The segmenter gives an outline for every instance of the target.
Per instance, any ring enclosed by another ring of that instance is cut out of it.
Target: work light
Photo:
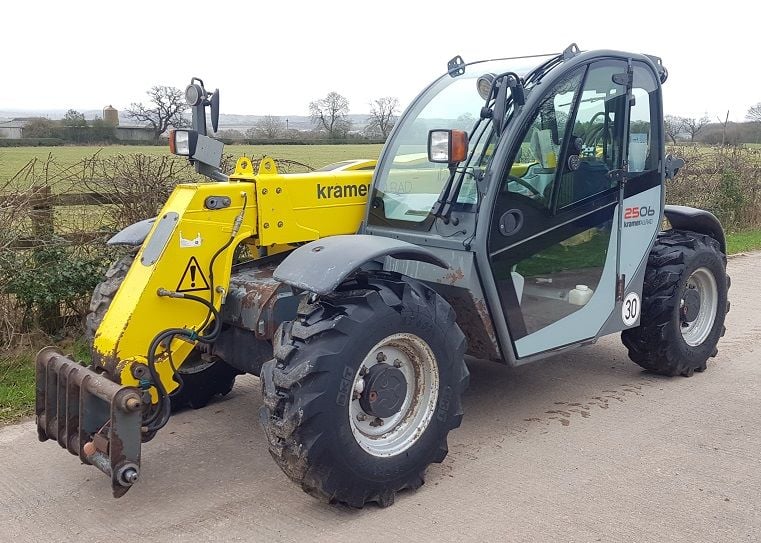
[[[200,85],[192,83],[186,87],[185,93],[185,97],[186,101],[189,106],[193,106],[197,105],[201,102],[204,97],[204,92]]]
[[[195,152],[198,136],[197,132],[192,130],[175,130],[170,130],[169,137],[169,145],[171,153],[181,156],[192,156]]]

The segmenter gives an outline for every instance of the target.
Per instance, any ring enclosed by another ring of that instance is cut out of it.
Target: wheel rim
[[[413,334],[401,333],[389,336],[378,343],[371,349],[360,365],[354,377],[352,389],[352,399],[349,405],[349,417],[351,429],[356,442],[367,452],[375,456],[382,457],[394,456],[403,452],[415,444],[424,433],[434,414],[438,398],[439,384],[439,374],[435,356],[426,342]],[[406,389],[404,399],[396,413],[384,418],[375,416],[363,409],[360,398],[367,384],[365,377],[370,369],[379,364],[389,364],[400,371],[406,381]]]
[[[718,290],[716,280],[712,272],[705,267],[701,267],[694,271],[687,281],[685,290],[680,301],[680,320],[682,336],[687,344],[694,347],[702,344],[711,333],[716,316],[718,304]],[[696,292],[699,298],[700,307],[693,321],[687,322],[686,318],[689,308],[685,300],[689,298],[688,289]]]

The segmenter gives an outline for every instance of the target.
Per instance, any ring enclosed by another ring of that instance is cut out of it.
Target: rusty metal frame
[[[291,287],[273,278],[273,272],[283,258],[279,256],[266,261],[253,261],[235,270],[232,274],[225,304],[222,309],[223,322],[254,332],[258,340],[271,340],[279,324],[284,320],[289,320],[295,317],[298,302]],[[288,298],[293,298],[291,303],[286,302]]]
[[[142,403],[139,391],[134,388],[122,386],[69,359],[52,347],[46,347],[39,352],[36,359],[36,418],[39,441],[54,439],[59,445],[80,458],[84,463],[93,465],[111,478],[114,497],[120,497],[136,482],[139,475],[141,444]]]

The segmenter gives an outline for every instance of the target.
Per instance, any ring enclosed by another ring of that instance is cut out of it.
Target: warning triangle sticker
[[[198,262],[195,257],[191,257],[188,263],[176,289],[176,292],[188,292],[209,290],[209,285]]]

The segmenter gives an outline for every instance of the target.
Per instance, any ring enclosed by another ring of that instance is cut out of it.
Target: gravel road
[[[112,500],[107,479],[51,442],[38,443],[32,421],[0,429],[0,541],[17,543],[47,541],[241,541],[712,541],[761,541],[761,291],[756,274],[761,271],[761,252],[730,259],[732,312],[728,315],[727,333],[707,371],[689,378],[664,378],[648,374],[629,361],[617,335],[572,353],[513,370],[495,364],[473,361],[463,426],[450,435],[450,453],[443,464],[429,467],[426,484],[418,491],[400,494],[392,507],[355,510],[318,503],[290,483],[270,458],[255,415],[261,402],[257,378],[242,378],[231,395],[201,411],[179,413],[154,441],[144,446],[142,479],[122,500]]]

